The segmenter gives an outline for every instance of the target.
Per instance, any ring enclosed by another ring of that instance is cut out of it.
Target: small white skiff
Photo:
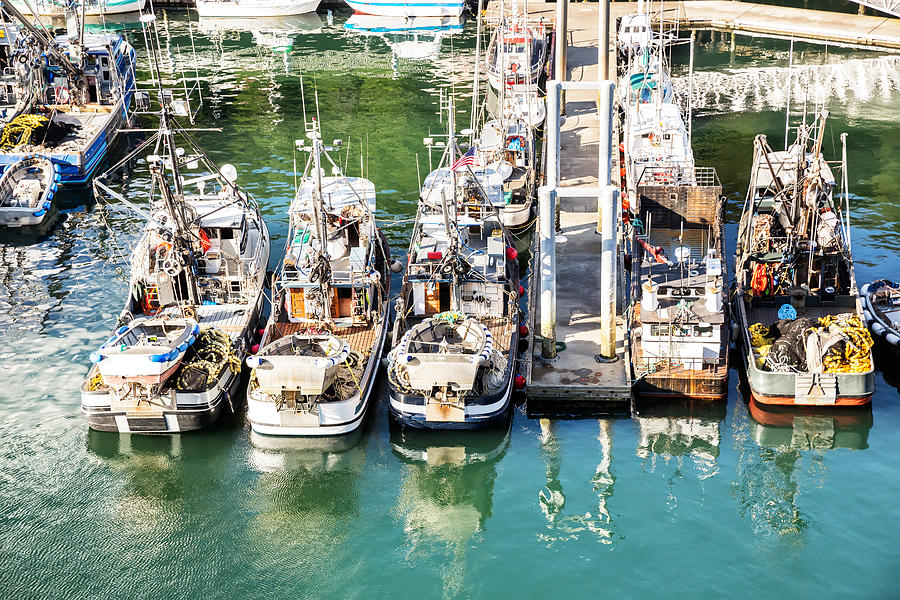
[[[177,370],[187,350],[195,341],[201,329],[195,320],[176,316],[139,317],[121,327],[90,357],[96,363],[104,381],[112,387],[129,383],[139,383],[145,385],[161,385]]]
[[[38,156],[28,156],[9,166],[0,178],[0,227],[13,229],[26,228],[37,228],[51,224],[58,212],[53,202],[53,198],[57,190],[59,177],[58,171],[59,167],[46,158]]]

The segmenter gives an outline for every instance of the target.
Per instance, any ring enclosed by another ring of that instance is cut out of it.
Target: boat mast
[[[476,48],[475,52],[476,56],[474,71],[473,96],[470,120],[470,145],[474,144],[474,139],[479,102],[479,95],[481,50],[482,26],[483,21],[482,17],[484,0],[478,0],[478,7],[476,37]]]
[[[454,210],[453,219],[453,229],[450,224],[450,208],[446,195],[442,193],[442,199],[445,227],[448,238],[448,260],[451,256],[455,263],[458,253],[458,230],[456,210],[457,196],[457,179],[453,166],[456,160],[455,121],[455,110],[453,94],[448,98],[448,143],[452,196]],[[452,263],[451,310],[458,310],[459,304],[459,285],[457,269],[455,264]]]
[[[324,316],[326,321],[331,321],[330,305],[328,295],[328,284],[330,277],[330,262],[327,250],[327,245],[324,203],[322,189],[322,174],[321,159],[322,145],[320,127],[318,120],[314,118],[312,128],[309,134],[313,143],[313,165],[315,172],[315,191],[312,199],[313,217],[317,225],[320,244],[318,261],[321,266],[319,270],[318,281],[322,297]]]

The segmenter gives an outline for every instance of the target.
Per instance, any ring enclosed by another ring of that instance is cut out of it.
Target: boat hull
[[[88,422],[90,428],[100,431],[124,433],[157,434],[170,434],[202,429],[214,423],[219,417],[223,409],[232,410],[234,400],[239,389],[240,374],[225,368],[215,386],[205,392],[197,393],[177,393],[175,407],[156,410],[118,410],[113,407],[113,400],[108,392],[96,392],[82,391],[82,413]]]
[[[356,0],[347,0],[347,4],[358,13],[377,16],[398,17],[441,17],[445,16],[458,17],[462,15],[465,7],[465,0],[437,0],[403,3],[372,0],[368,1]]]
[[[401,426],[413,429],[444,430],[479,430],[499,427],[508,417],[511,402],[512,390],[512,377],[510,377],[503,389],[494,395],[478,400],[486,400],[486,404],[466,404],[465,411],[465,420],[460,422],[436,421],[430,421],[426,419],[425,400],[423,396],[414,394],[406,394],[391,388],[389,395],[389,408],[392,419]]]
[[[798,375],[790,372],[784,373],[759,370],[756,366],[750,344],[748,329],[749,325],[745,308],[739,289],[736,311],[739,329],[741,333],[739,344],[752,398],[762,405],[781,406],[821,406],[825,407],[862,406],[870,404],[875,387],[874,368],[865,373],[835,373],[836,391],[834,401],[821,402],[812,397],[805,401],[796,399],[795,390]]]
[[[320,0],[274,0],[235,2],[227,2],[204,0],[197,0],[196,7],[198,15],[202,17],[242,18],[288,16],[311,13],[317,10]]]
[[[34,209],[29,208],[15,211],[22,214],[13,214],[13,209],[6,208],[0,209],[0,231],[9,234],[17,234],[25,236],[41,236],[47,233],[54,225],[59,215],[59,211],[56,202],[52,200],[51,207],[38,217],[34,216]]]
[[[475,430],[493,428],[502,424],[508,416],[514,384],[516,357],[519,339],[517,326],[512,334],[509,354],[511,363],[504,387],[491,394],[479,397],[465,404],[465,416],[463,421],[434,421],[426,419],[426,398],[421,394],[401,392],[394,384],[389,384],[389,412],[392,419],[401,426],[414,429],[443,430]]]
[[[146,4],[146,0],[107,0],[106,2],[100,3],[91,3],[85,7],[85,16],[96,16],[131,13],[143,10]],[[36,9],[38,16],[61,17],[65,17],[65,8],[64,3],[48,3],[40,2],[36,4]],[[31,10],[25,2],[18,1],[14,3],[23,14],[31,14]]]
[[[302,413],[298,414],[278,410],[274,402],[264,399],[265,395],[256,390],[249,392],[247,399],[248,406],[247,417],[253,432],[266,436],[319,437],[344,435],[356,431],[364,421],[371,401],[372,392],[381,362],[381,357],[386,339],[389,305],[386,303],[379,335],[363,377],[364,385],[360,392],[348,400],[317,405],[320,413],[316,415]]]

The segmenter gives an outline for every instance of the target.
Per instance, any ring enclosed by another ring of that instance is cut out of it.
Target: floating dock
[[[817,43],[884,50],[900,50],[900,19],[890,17],[865,15],[723,0],[698,0],[694,1],[653,3],[653,11],[657,18],[661,7],[666,21],[677,20],[680,29],[699,29],[755,36],[770,37]],[[577,27],[592,27],[597,32],[598,3],[582,4],[569,2],[568,9],[570,16],[568,20],[570,33]],[[610,2],[610,43],[614,40],[616,18],[636,12],[636,2]],[[555,21],[556,2],[527,2],[530,16]]]
[[[559,217],[555,257],[556,301],[556,338],[560,349],[555,360],[549,363],[540,358],[540,342],[535,341],[533,361],[525,368],[527,383],[526,392],[528,413],[533,416],[549,415],[628,414],[631,408],[631,385],[628,380],[629,358],[625,340],[625,322],[620,314],[616,318],[615,347],[616,360],[612,362],[597,361],[602,349],[601,312],[601,272],[600,263],[602,238],[598,233],[598,203],[596,191],[599,187],[600,135],[597,89],[570,89],[565,92],[565,118],[559,133],[559,194],[557,198]],[[598,82],[598,44],[597,5],[579,4],[568,5],[567,82]],[[533,294],[529,313],[532,318],[531,330],[537,334],[541,329],[541,294]],[[536,243],[531,270],[531,289],[537,287],[540,270],[546,261]],[[553,19],[552,13],[547,15],[531,14]]]

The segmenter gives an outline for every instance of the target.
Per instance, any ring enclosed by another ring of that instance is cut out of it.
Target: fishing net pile
[[[56,147],[64,138],[77,129],[78,125],[53,121],[47,117],[40,115],[24,114],[16,117],[5,126],[0,137],[0,150],[7,151],[26,145],[37,145],[50,148]]]
[[[194,392],[207,390],[214,385],[224,368],[229,367],[235,374],[240,372],[241,364],[230,338],[227,334],[217,328],[206,328],[199,333],[196,341],[189,351],[189,355],[183,361],[175,378],[175,386],[178,391]]]
[[[871,353],[873,339],[859,317],[850,314],[826,315],[816,320],[803,317],[794,319],[780,319],[769,327],[757,322],[749,327],[753,352],[757,368],[774,372],[865,373],[871,368]]]

